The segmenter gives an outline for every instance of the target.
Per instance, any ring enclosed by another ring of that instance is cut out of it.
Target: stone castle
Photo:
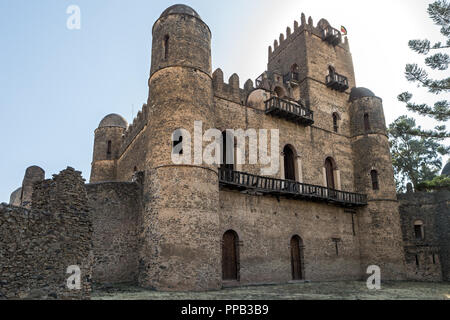
[[[303,281],[355,280],[367,278],[367,266],[380,266],[383,280],[401,280],[420,276],[416,259],[427,259],[426,280],[450,279],[448,247],[442,260],[438,239],[423,256],[405,257],[404,233],[415,228],[415,220],[403,232],[399,210],[382,102],[371,90],[356,86],[348,39],[323,19],[316,25],[304,16],[269,46],[267,70],[254,82],[248,79],[241,89],[239,77],[234,73],[226,84],[221,69],[211,72],[211,31],[196,11],[186,5],[174,5],[163,12],[154,25],[148,100],[131,125],[117,114],[106,115],[96,130],[90,183],[75,189],[83,195],[74,202],[73,189],[57,187],[59,176],[45,181],[43,169],[32,167],[27,170],[22,188],[12,194],[10,210],[28,210],[32,212],[60,212],[61,203],[72,208],[83,207],[92,224],[92,231],[82,233],[92,243],[91,261],[83,271],[95,283],[131,283],[158,290],[214,290],[226,286]],[[239,164],[230,145],[237,146],[236,139],[227,133],[227,129],[279,129],[279,150],[270,150],[280,154],[280,170],[273,176],[260,175],[262,164],[249,164],[249,149],[244,152],[245,164]],[[174,142],[173,133],[183,127],[194,137],[194,121],[202,121],[203,129],[216,128],[223,132],[224,141],[220,156],[228,161],[221,165],[193,164],[175,165],[172,160],[173,147],[182,145],[181,154],[191,149],[183,139]],[[70,168],[61,174],[79,182],[81,175]],[[48,192],[49,185],[67,192]],[[448,213],[448,199],[439,210]]]

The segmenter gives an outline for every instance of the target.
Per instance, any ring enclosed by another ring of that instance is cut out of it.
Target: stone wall
[[[357,214],[338,207],[325,204],[314,203],[267,196],[245,195],[235,191],[220,190],[220,233],[217,241],[222,241],[223,234],[229,230],[235,231],[239,238],[239,275],[241,284],[280,283],[285,283],[292,280],[290,242],[292,237],[296,235],[303,240],[303,267],[304,279],[312,281],[357,280],[363,278],[360,263],[359,239],[360,233],[358,227]],[[334,240],[338,240],[338,252]]]
[[[450,213],[449,215],[450,194],[449,190],[429,193],[423,192],[414,192],[398,195],[400,203],[400,211],[407,268],[407,275],[409,279],[417,280],[436,281],[442,280],[446,281],[450,281]],[[414,224],[417,220],[423,222],[424,239],[416,239],[414,231]]]
[[[84,183],[80,173],[69,167],[51,180],[35,183],[31,210],[7,205],[0,205],[0,298],[15,299],[89,299],[91,289],[92,257],[92,227],[90,219]],[[69,290],[66,285],[68,277],[67,268],[75,264],[81,268],[81,290]]]
[[[134,182],[124,183],[118,183],[111,182],[105,183],[87,184],[87,189],[89,201],[89,205],[92,211],[94,258],[93,279],[94,283],[110,284],[113,283],[137,283],[138,261],[138,232],[141,225],[140,219],[141,209],[140,186]]]

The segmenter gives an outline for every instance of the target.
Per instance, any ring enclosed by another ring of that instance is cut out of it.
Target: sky
[[[0,0],[0,118],[2,122],[0,140],[0,202],[9,202],[10,193],[21,186],[25,168],[36,164],[46,170],[46,179],[70,166],[82,171],[85,179],[89,180],[94,132],[103,116],[112,113],[122,114],[130,123],[147,99],[152,26],[164,9],[179,2],[156,0],[34,0]],[[231,0],[225,1],[187,0],[183,2],[196,10],[212,31],[212,54],[213,70],[220,67],[226,80],[234,73],[239,74],[242,86],[247,79],[255,79],[266,69],[268,48],[289,25],[293,29],[294,20],[300,21],[301,12],[312,17],[315,25],[322,18],[327,19],[335,28],[346,27],[354,62],[357,86],[367,87],[383,99],[387,124],[404,114],[413,115],[424,128],[432,128],[437,124],[429,119],[406,112],[406,108],[396,98],[399,93],[409,90],[415,93],[416,101],[432,103],[437,99],[404,79],[405,63],[417,62],[423,64],[423,57],[410,51],[407,45],[409,39],[440,40],[439,30],[428,17],[426,9],[431,1],[417,0],[335,1],[323,0]],[[80,30],[68,30],[67,23],[69,16],[66,12],[69,5],[78,5],[81,13]]]

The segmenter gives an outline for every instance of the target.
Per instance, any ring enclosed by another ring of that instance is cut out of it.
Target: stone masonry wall
[[[408,278],[413,280],[440,281],[441,279],[445,281],[450,281],[450,254],[450,213],[449,215],[450,192],[445,191],[431,193],[419,192],[401,194],[397,195],[400,203],[400,212]],[[414,223],[419,220],[423,222],[424,239],[416,239],[414,231]]]
[[[35,183],[31,210],[2,204],[0,208],[0,298],[15,299],[89,299],[91,289],[92,257],[92,227],[88,211],[86,193],[83,180],[80,173],[69,167],[51,180]],[[69,290],[66,285],[70,274],[66,274],[68,266],[77,265],[81,270],[81,290]]]
[[[93,283],[137,283],[138,261],[138,229],[140,225],[141,202],[140,197],[140,188],[137,183],[132,182],[126,183],[103,183],[89,184],[86,186],[90,205],[92,211],[94,256]]]

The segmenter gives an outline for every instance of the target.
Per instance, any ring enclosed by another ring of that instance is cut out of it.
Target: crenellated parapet
[[[148,116],[148,108],[147,104],[144,104],[141,111],[139,111],[137,115],[134,119],[132,124],[130,125],[129,125],[122,138],[122,143],[120,149],[120,154],[123,154],[128,147],[142,130],[144,129],[147,124]]]
[[[213,83],[214,95],[221,98],[240,104],[245,104],[248,95],[254,88],[253,82],[250,78],[244,83],[244,88],[240,88],[240,81],[239,76],[235,73],[229,78],[228,83],[224,83],[223,72],[219,67],[213,74]]]
[[[347,37],[342,37],[341,32],[331,26],[327,20],[321,19],[318,24],[314,27],[313,20],[310,16],[307,22],[304,12],[301,16],[300,24],[296,21],[294,21],[293,29],[288,26],[285,34],[283,33],[280,34],[279,38],[274,40],[273,46],[269,46],[268,52],[269,54],[269,61],[274,57],[284,50],[290,41],[298,36],[304,32],[307,32],[320,38],[323,40],[328,42],[329,39],[333,40],[333,45],[338,46],[346,50],[349,50],[349,46]]]

